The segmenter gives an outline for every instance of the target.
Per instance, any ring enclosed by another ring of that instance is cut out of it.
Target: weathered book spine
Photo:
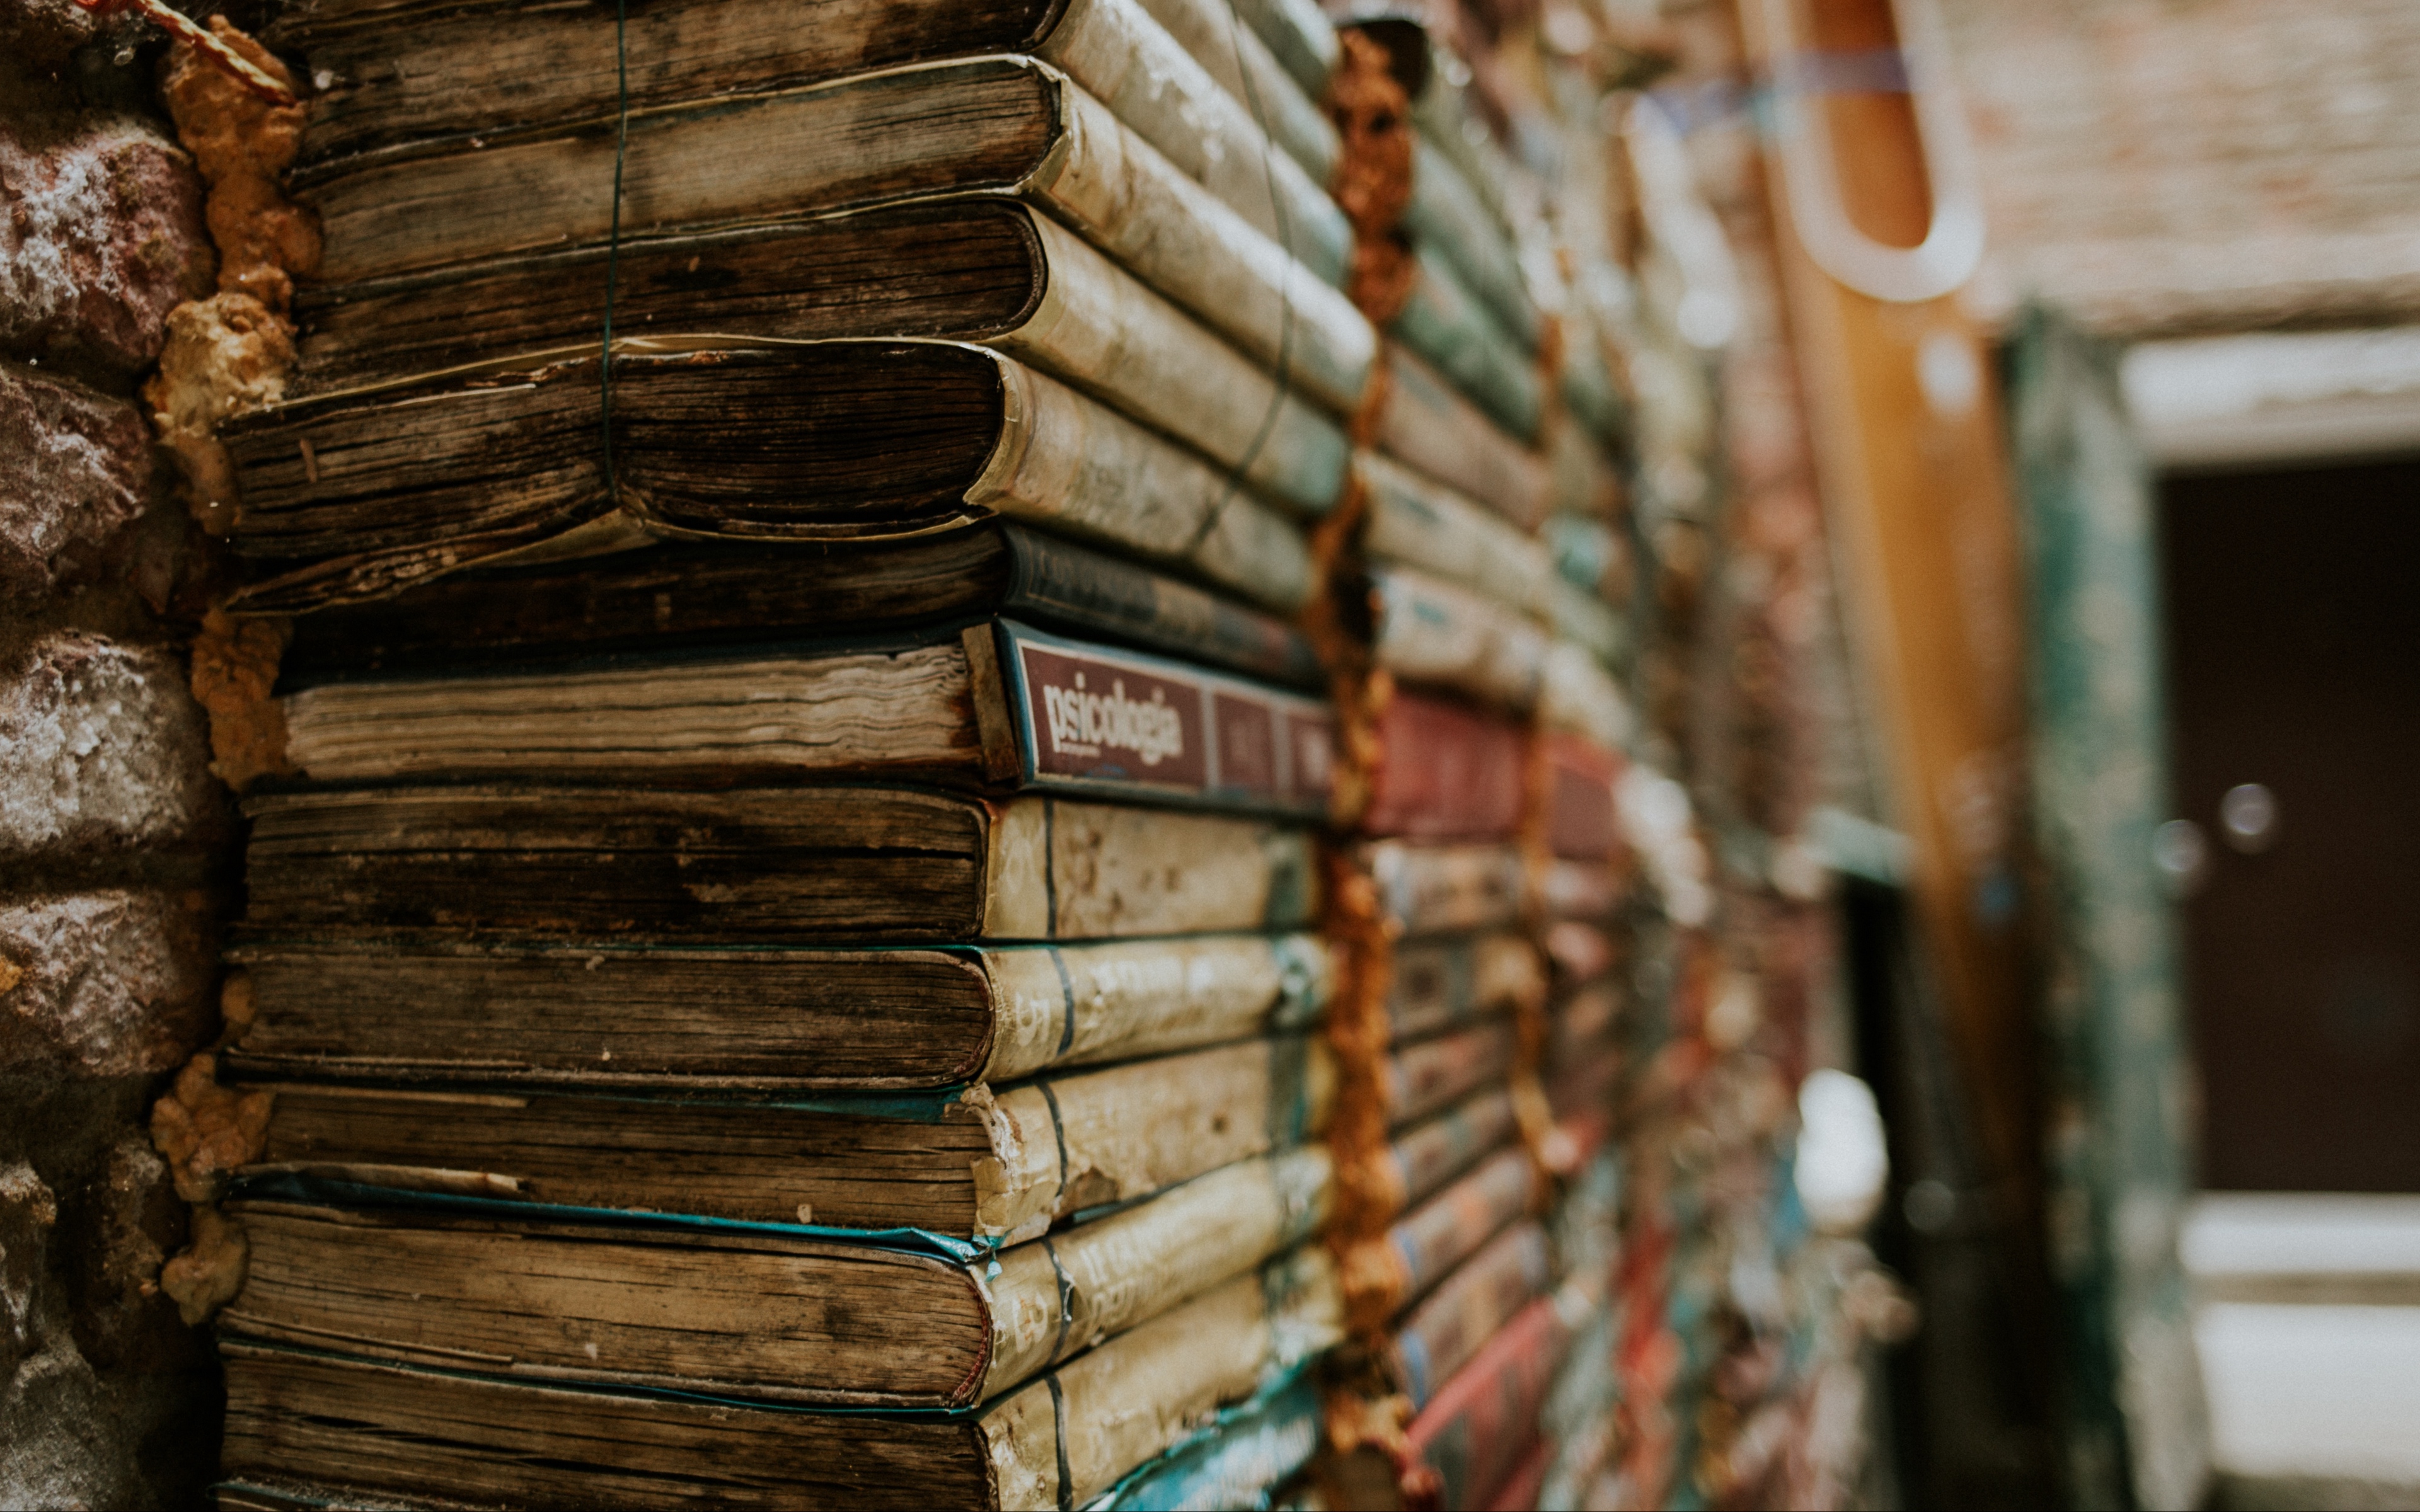
[[[391,600],[319,611],[300,625],[279,668],[285,688],[373,672],[449,671],[564,656],[776,640],[831,634],[836,627],[944,621],[1000,610],[1062,630],[1129,641],[1295,687],[1321,687],[1325,679],[1310,642],[1283,621],[1122,559],[1011,524],[837,554],[793,555],[741,547],[666,548],[639,555],[512,574],[439,579]]]
[[[1376,333],[1341,292],[1172,166],[1147,141],[1120,128],[1111,111],[1070,85],[1061,90],[1063,151],[1055,151],[1028,185],[1095,244],[1170,298],[1224,332],[1271,369],[1301,365],[1312,392],[1361,392],[1377,353]]]
[[[714,1090],[935,1087],[979,1079],[1012,1017],[994,1008],[978,951],[634,949],[616,943],[520,946],[392,936],[365,941],[284,941],[234,946],[225,957],[233,968],[223,995],[240,1037],[219,1056],[222,1071],[249,1079],[300,1077],[392,1084],[489,1082],[507,1085]],[[1149,1018],[1151,1007],[1120,1001],[1116,1010]],[[1238,945],[1245,953],[1268,949],[1256,940]]]
[[[1272,1389],[1265,1389],[1243,1406],[1221,1411],[1214,1421],[1129,1473],[1102,1497],[1088,1504],[1088,1512],[1155,1512],[1167,1508],[1289,1505],[1278,1494],[1285,1482],[1305,1468],[1317,1453],[1324,1437],[1324,1405],[1316,1378],[1306,1370]]]
[[[1320,905],[1313,838],[1304,829],[1230,818],[1027,796],[997,809],[985,858],[982,933],[990,939],[1076,940],[1140,935],[1296,929],[1312,922]],[[1171,856],[1187,858],[1182,868],[1167,865]]]
[[[1000,394],[1000,426],[958,505],[901,520],[842,510],[800,520],[796,507],[756,514],[743,501],[711,517],[692,511],[673,519],[640,489],[605,497],[601,453],[584,445],[528,494],[520,518],[472,534],[406,511],[384,537],[317,523],[326,513],[375,497],[393,515],[396,459],[377,432],[392,408],[307,404],[252,415],[223,432],[248,505],[237,548],[256,561],[310,563],[243,589],[236,599],[245,609],[292,611],[384,595],[464,566],[602,554],[661,536],[743,541],[761,550],[782,541],[876,540],[972,523],[995,516],[1028,520],[1192,571],[1269,608],[1294,613],[1315,594],[1314,572],[1301,530],[1201,455],[1051,378],[988,348],[947,344],[809,343],[758,362],[894,363],[960,352],[988,368]],[[592,384],[594,363],[588,360],[503,388],[456,385],[382,401],[380,406],[443,404],[458,433],[526,425],[530,408],[564,386]],[[447,497],[477,485],[483,452],[453,456],[426,494]],[[823,478],[785,477],[786,503],[815,502]]]
[[[1557,576],[1544,580],[1548,608],[1548,618],[1559,637],[1582,645],[1600,660],[1611,664],[1622,659],[1629,646],[1629,636],[1623,619],[1593,594]]]
[[[1559,393],[1572,415],[1603,445],[1621,448],[1630,440],[1631,420],[1628,408],[1605,362],[1594,319],[1583,310],[1575,313],[1575,325],[1565,347]]]
[[[1417,1410],[1426,1405],[1439,1387],[1469,1362],[1498,1329],[1546,1290],[1551,1279],[1547,1236],[1541,1223],[1524,1219],[1490,1242],[1406,1316],[1392,1341],[1390,1355],[1395,1377]]]
[[[590,244],[619,234],[633,239],[764,216],[772,196],[761,162],[783,164],[780,214],[841,209],[894,200],[908,185],[930,193],[971,182],[1010,179],[1032,161],[1035,131],[1029,119],[1065,77],[1044,64],[984,59],[954,67],[882,70],[732,100],[672,101],[628,116],[627,134],[561,122],[432,155],[384,154],[304,167],[291,177],[297,193],[319,216],[323,234],[322,280],[342,283],[460,264],[535,246]],[[975,95],[1004,138],[980,163],[952,163],[938,175],[927,162],[935,144],[913,133],[936,89]],[[755,164],[729,161],[733,142],[751,141],[762,156]]]
[[[1444,1506],[1487,1505],[1495,1492],[1517,1471],[1538,1435],[1538,1415],[1570,1339],[1571,1330],[1551,1297],[1532,1302],[1445,1385],[1407,1428],[1407,1470],[1423,1473],[1427,1489]]]
[[[1296,1036],[1249,1041],[1016,1086],[910,1096],[754,1101],[472,1090],[406,1090],[300,1084],[276,1085],[254,1178],[293,1173],[409,1191],[458,1191],[562,1207],[691,1214],[755,1223],[814,1223],[834,1229],[914,1227],[1012,1243],[1043,1233],[1054,1220],[1145,1196],[1224,1165],[1301,1144],[1325,1127],[1334,1071],[1322,1046]],[[611,1161],[594,1146],[610,1137]]]
[[[1549,647],[1544,662],[1538,712],[1540,720],[1547,729],[1569,732],[1603,747],[1618,749],[1627,745],[1636,725],[1626,700],[1603,663],[1584,648],[1568,641],[1559,641]]]
[[[1300,830],[1252,821],[1029,796],[994,804],[892,788],[739,789],[718,792],[529,787],[418,788],[265,795],[250,802],[247,928],[257,937],[379,937],[414,929],[504,937],[783,945],[814,938],[890,941],[993,939],[1064,940],[1300,928],[1315,917],[1318,898],[1311,840]]]
[[[1621,477],[1602,448],[1578,426],[1548,426],[1545,450],[1553,479],[1552,495],[1555,509],[1574,521],[1597,522],[1620,517],[1625,496]],[[1593,574],[1584,581],[1619,602],[1625,596],[1611,580]]]
[[[1316,101],[1324,93],[1324,85],[1306,91],[1255,31],[1237,24],[1237,11],[1218,0],[1143,0],[1144,6],[1174,40],[1193,56],[1227,94],[1265,128],[1268,135],[1317,186],[1331,183],[1342,147],[1336,130]]]
[[[1341,285],[1351,252],[1351,229],[1334,201],[1291,155],[1280,151],[1241,100],[1218,85],[1208,70],[1137,0],[1072,0],[1036,54],[1064,70],[1172,163],[1331,285]]]
[[[1466,287],[1443,256],[1428,247],[1418,248],[1419,277],[1408,302],[1389,326],[1389,334],[1424,359],[1509,434],[1525,444],[1536,440],[1544,419],[1545,394],[1535,361]]]
[[[993,1038],[979,1079],[1002,1084],[1053,1066],[1098,1064],[1259,1035],[1306,1030],[1318,1020],[1329,998],[1335,973],[1330,954],[1316,935],[1206,936],[1073,947],[990,947],[978,955],[992,995]]]
[[[1546,837],[1553,854],[1562,858],[1588,861],[1610,861],[1621,847],[1621,838],[1615,792],[1623,763],[1614,750],[1570,733],[1551,731],[1543,737],[1548,772]]]
[[[1345,463],[1345,438],[1327,411],[1348,411],[1367,380],[1367,362],[1347,374],[1295,361],[1276,376],[1075,236],[1027,207],[967,196],[912,208],[837,216],[814,227],[776,226],[636,242],[623,251],[617,313],[618,349],[634,356],[752,342],[908,337],[977,340],[1044,368],[1134,418],[1194,446],[1258,491],[1305,514],[1324,511],[1335,498]],[[324,290],[290,400],[318,403],[436,379],[533,369],[595,353],[605,289],[595,249],[577,249],[490,262],[454,273]],[[918,310],[914,293],[938,282],[929,253],[904,270],[839,286],[805,263],[818,239],[878,241],[912,223],[931,236],[989,234],[964,255],[986,274],[990,305],[1006,306],[1008,288],[1021,283],[1032,293],[1013,321],[969,295],[954,308],[938,287],[930,298],[938,312]],[[517,292],[516,323],[483,346],[464,340]],[[721,284],[742,289],[717,302],[699,294]],[[1013,247],[1025,269],[999,268]]]
[[[1385,1066],[1382,1081],[1389,1124],[1399,1126],[1423,1118],[1505,1074],[1514,1057],[1514,1031],[1510,1024],[1496,1022],[1427,1040],[1396,1051]]]
[[[442,778],[576,777],[585,773],[658,774],[919,771],[981,773],[985,754],[971,706],[967,653],[954,642],[884,651],[719,657],[670,678],[663,664],[515,674],[329,684],[283,698],[287,760],[303,775],[317,780],[349,782]]]
[[[1418,243],[1436,249],[1452,266],[1466,286],[1482,300],[1496,321],[1528,351],[1535,352],[1541,338],[1542,317],[1528,292],[1508,228],[1488,209],[1459,167],[1424,136],[1415,132],[1412,196],[1403,224]]]
[[[1222,1405],[1247,1400],[1342,1335],[1341,1293],[1326,1252],[1313,1246],[1263,1276],[1243,1276],[1117,1337],[991,1406],[978,1422],[1001,1507],[1042,1508],[1086,1504],[1130,1471],[1173,1444]]]
[[[1504,1227],[1528,1212],[1538,1196],[1537,1167],[1525,1150],[1503,1149],[1402,1217],[1382,1239],[1365,1242],[1349,1255],[1344,1262],[1357,1282],[1357,1307],[1389,1316],[1426,1292]]]
[[[1327,953],[1315,935],[1223,935],[1065,947],[957,947],[935,950],[628,949],[618,944],[475,945],[439,939],[257,943],[233,948],[226,1001],[249,1015],[239,1041],[221,1054],[222,1068],[251,1079],[300,1076],[395,1084],[468,1082],[567,1087],[767,1090],[931,1087],[1015,1080],[1053,1066],[1137,1057],[1311,1026],[1326,1006],[1333,975]]]
[[[1404,681],[1451,689],[1519,712],[1534,705],[1543,681],[1549,642],[1544,633],[1525,617],[1466,590],[1408,568],[1385,566],[1373,574],[1379,609],[1375,649],[1378,662]]]
[[[1297,526],[1238,490],[1219,470],[1035,370],[1002,360],[1003,418],[1001,440],[966,499],[980,509],[1136,550],[1147,559],[1188,567],[1272,609],[1292,613],[1309,603],[1316,589],[1309,550]]]
[[[459,149],[473,134],[612,116],[623,97],[635,111],[713,95],[747,95],[957,52],[1031,52],[1056,20],[1057,8],[1044,3],[992,5],[978,16],[947,5],[885,11],[878,22],[844,20],[823,0],[766,0],[736,8],[718,0],[671,0],[628,14],[619,47],[613,20],[582,8],[490,5],[399,15],[391,7],[308,0],[280,8],[258,35],[273,50],[302,54],[315,84],[297,160],[304,171],[358,154],[394,160]]]
[[[1397,1134],[1387,1154],[1392,1212],[1424,1200],[1481,1158],[1512,1139],[1518,1128],[1510,1092],[1499,1088],[1476,1094],[1458,1106]]]
[[[1377,885],[1388,919],[1405,935],[1496,928],[1515,922],[1520,916],[1525,880],[1520,855],[1513,847],[1495,845],[1420,845],[1395,840],[1366,843],[1359,854],[1364,869]]]
[[[695,1483],[704,1470],[714,1496],[741,1504],[849,1506],[912,1512],[934,1506],[1001,1508],[980,1427],[962,1420],[924,1422],[704,1402],[669,1395],[640,1396],[491,1380],[442,1369],[374,1363],[229,1338],[220,1345],[228,1391],[221,1472],[239,1484],[294,1488],[320,1506],[328,1490],[378,1506],[422,1498],[444,1505],[581,1505],[631,1512],[661,1508],[669,1476]],[[714,1453],[703,1464],[698,1446],[711,1443]]]
[[[1389,702],[1378,720],[1379,759],[1371,781],[1372,795],[1360,825],[1367,834],[1427,841],[1510,839],[1518,828],[1523,815],[1527,740],[1521,728],[1507,720],[1437,700],[1403,692]]]
[[[959,1101],[984,1121],[993,1152],[973,1164],[977,1238],[1037,1234],[1053,1220],[1134,1199],[1237,1161],[1298,1145],[1324,1130],[1334,1093],[1334,1068],[1322,1043],[1284,1036],[1081,1073],[1052,1076],[998,1091],[971,1088]]]
[[[988,343],[1058,375],[1167,434],[1187,440],[1250,487],[1303,515],[1325,514],[1341,492],[1350,449],[1338,421],[1307,401],[1306,395],[1338,412],[1348,411],[1367,376],[1294,367],[1276,377],[1120,269],[1079,238],[1037,215],[1032,224],[1044,249],[1047,275],[1040,301],[1027,321]]]
[[[1373,557],[1407,565],[1461,584],[1510,609],[1544,622],[1553,610],[1550,584],[1556,576],[1544,545],[1452,489],[1377,453],[1357,453],[1355,466],[1372,499],[1364,545]]]
[[[1232,810],[1323,816],[1328,805],[1333,722],[1327,704],[1179,662],[1043,635],[1006,620],[966,632],[975,717],[988,728],[994,717],[985,706],[999,691],[996,717],[1014,737],[1015,778],[1024,786],[1192,803]],[[983,664],[987,648],[999,679],[995,686]]]
[[[1305,1241],[1326,1218],[1333,1170],[1326,1149],[1316,1145],[1228,1166],[1184,1183],[1135,1208],[1009,1249],[999,1256],[997,1274],[982,1263],[973,1268],[990,1304],[989,1358],[966,1400],[985,1400],[1257,1266]]]
[[[1534,176],[1497,144],[1493,131],[1481,121],[1468,98],[1469,82],[1458,83],[1434,72],[1429,85],[1414,100],[1413,123],[1428,145],[1453,162],[1492,218],[1508,226],[1511,223],[1509,200],[1525,190],[1534,193],[1543,188]]]
[[[1118,636],[1170,652],[1265,677],[1288,687],[1317,688],[1325,683],[1316,651],[1300,632],[1274,617],[1253,611],[1189,585],[1071,544],[1013,527],[1005,530],[1010,577],[1000,604],[1002,612],[1056,626]]]
[[[1557,503],[1557,481],[1550,464],[1502,431],[1447,380],[1399,346],[1388,350],[1389,385],[1377,422],[1376,441],[1383,451],[1453,486],[1526,532],[1534,531]]]
[[[306,1347],[338,1341],[354,1352],[479,1373],[830,1406],[969,1407],[1266,1261],[1307,1238],[1326,1215],[1332,1166],[1318,1146],[1224,1167],[1112,1216],[970,1262],[783,1236],[492,1219],[389,1208],[365,1214],[249,1200],[233,1205],[249,1255],[243,1288],[220,1318],[228,1333]],[[894,1311],[878,1304],[884,1296],[913,1300]]]
[[[1011,527],[951,532],[904,548],[790,559],[745,548],[670,548],[566,567],[438,579],[387,600],[322,609],[301,622],[280,662],[278,686],[285,691],[324,681],[380,673],[445,672],[534,661],[551,656],[772,640],[824,632],[838,623],[877,625],[988,613],[1002,603],[1010,553],[1004,539]],[[1125,575],[1151,582],[1157,575],[1079,548],[1065,548],[1115,571],[1117,589],[1131,595]],[[864,566],[921,560],[923,570],[884,576]],[[1126,623],[1104,615],[1103,633],[1133,634]]]
[[[1227,334],[1267,367],[1300,368],[1307,390],[1358,396],[1376,351],[1374,332],[1334,286],[1192,177],[1061,70],[1038,60],[988,58],[867,74],[752,98],[670,105],[630,117],[619,232],[633,239],[738,220],[871,207],[962,188],[1016,190],[1044,202],[1152,286]],[[613,134],[597,140],[567,130],[407,162],[357,166],[324,176],[310,188],[325,231],[324,280],[345,283],[504,255],[524,244],[593,244],[615,228]],[[923,118],[975,88],[1001,95],[1000,111],[1043,110],[1051,145],[1038,161],[1012,162],[1010,137],[984,163],[933,163]],[[732,171],[730,143],[752,133],[760,157],[787,163],[777,204],[763,174]],[[423,206],[451,202],[458,213],[427,217]],[[1167,41],[1152,22],[1127,6],[1134,19]],[[1264,202],[1268,172],[1253,166]],[[1185,69],[1200,69],[1167,43]]]
[[[682,1230],[381,1206],[360,1211],[241,1197],[225,1210],[240,1231],[246,1259],[241,1288],[217,1318],[224,1335],[485,1375],[826,1406],[911,1408],[968,1405],[1001,1319],[973,1267],[930,1255],[793,1237],[774,1231]]]
[[[1520,933],[1499,932],[1466,937],[1407,942],[1396,951],[1388,1001],[1388,1024],[1396,1042],[1418,1039],[1484,1014],[1512,1011],[1526,1003],[1544,1001],[1548,982],[1535,947]]]

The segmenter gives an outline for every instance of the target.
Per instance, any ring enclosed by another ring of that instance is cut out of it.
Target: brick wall
[[[206,1344],[157,1288],[160,1262],[184,1242],[185,1213],[144,1130],[148,1105],[169,1074],[215,1032],[215,935],[228,881],[231,806],[209,768],[206,724],[189,691],[188,647],[212,555],[192,527],[136,401],[136,386],[160,351],[168,310],[212,288],[214,261],[201,218],[202,188],[156,103],[157,35],[135,23],[99,21],[64,0],[10,0],[0,8],[0,1505],[156,1506],[194,1504],[216,1464],[216,1377]]]
[[[2397,0],[1942,0],[1981,156],[1993,240],[1989,300],[1999,307],[2039,290],[2104,332],[2143,334],[2294,324],[2383,323],[2420,319],[2420,5]]]

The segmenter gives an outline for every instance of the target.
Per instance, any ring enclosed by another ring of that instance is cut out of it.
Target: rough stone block
[[[127,1129],[111,1148],[101,1168],[70,1205],[62,1224],[73,1284],[71,1329],[81,1351],[98,1368],[150,1371],[189,1367],[206,1354],[202,1335],[181,1325],[174,1303],[159,1286],[163,1263],[190,1238],[192,1210],[176,1196],[167,1166],[142,1134]]]
[[[0,363],[0,595],[34,597],[88,575],[145,509],[155,485],[155,457],[149,433],[136,407],[27,367]]]
[[[194,845],[217,840],[227,831],[225,794],[209,771],[209,740],[203,716],[189,692],[179,657],[155,648],[133,646],[70,630],[38,640],[0,675],[0,745],[10,756],[0,767],[0,856],[90,857],[107,852]]]
[[[189,157],[149,125],[129,116],[82,116],[44,133],[40,117],[0,127],[0,349],[28,360],[98,364],[130,375],[154,361],[163,342],[166,316],[179,302],[209,294],[216,264],[204,224],[202,185]]]
[[[21,1161],[0,1165],[0,1376],[12,1375],[17,1365],[38,1347],[48,1239],[58,1216],[54,1196],[29,1165]]]
[[[0,903],[0,1074],[36,1072],[89,1079],[156,1074],[180,1065],[209,1035],[215,1018],[209,993],[215,975],[209,895],[146,890],[110,890]]]
[[[69,0],[16,0],[0,10],[0,51],[20,68],[31,72],[54,72],[65,67],[74,51],[124,28],[113,27],[109,20]]]
[[[28,1163],[15,1162],[0,1166],[0,1504],[14,1506],[97,1505],[122,1479],[95,1450],[102,1447],[101,1387],[90,1365],[57,1329],[60,1299],[53,1287],[54,1245],[60,1212],[57,1197]]]
[[[217,1396],[207,1335],[184,1327],[156,1280],[161,1256],[186,1241],[186,1210],[168,1188],[166,1169],[134,1124],[146,1082],[74,1083],[45,1096],[40,1078],[5,1077],[12,1100],[0,1112],[0,1136],[13,1157],[0,1161],[0,1507],[182,1507],[207,1504],[200,1489],[216,1465]]]

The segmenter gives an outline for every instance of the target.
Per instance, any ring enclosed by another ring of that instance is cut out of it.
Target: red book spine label
[[[1509,721],[1431,698],[1398,693],[1387,706],[1378,732],[1381,755],[1363,825],[1366,833],[1428,840],[1481,840],[1511,837],[1519,827],[1523,808],[1524,733]]]
[[[1168,659],[1051,637],[1005,620],[999,625],[1015,727],[1029,785],[1317,817],[1326,810],[1333,724],[1327,706],[1315,701]]]
[[[1550,777],[1547,827],[1550,847],[1556,856],[1571,860],[1600,861],[1612,858],[1621,842],[1615,791],[1621,760],[1613,752],[1577,736],[1559,732],[1546,736],[1546,755]]]

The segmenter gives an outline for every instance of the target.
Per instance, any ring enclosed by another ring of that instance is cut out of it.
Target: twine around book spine
[[[605,493],[610,505],[620,504],[614,462],[612,383],[613,359],[613,320],[618,284],[618,259],[628,119],[628,101],[627,58],[627,0],[615,0],[617,93],[616,136],[603,316],[601,324],[599,377],[602,461]]]
[[[1287,270],[1280,289],[1280,337],[1270,396],[1251,442],[1226,471],[1223,489],[1187,544],[1184,554],[1190,557],[1218,532],[1229,505],[1245,486],[1245,479],[1273,435],[1284,406],[1293,398],[1291,372],[1295,317],[1291,285],[1299,270],[1295,227],[1279,185],[1275,147],[1261,93],[1249,67],[1243,67],[1242,20],[1229,6],[1229,18],[1246,103],[1260,132],[1264,175]],[[620,516],[626,531],[634,526],[644,536],[684,532],[666,532],[644,503],[622,499],[618,485],[613,421],[613,377],[615,358],[613,322],[618,292],[618,269],[628,132],[628,0],[615,0],[616,108],[613,185],[606,264],[606,286],[599,342],[600,448],[607,521]]]
[[[1208,540],[1222,522],[1225,509],[1237,494],[1244,477],[1264,449],[1291,393],[1291,361],[1295,320],[1291,290],[1299,262],[1295,250],[1293,223],[1278,183],[1274,146],[1263,100],[1251,69],[1245,63],[1241,29],[1244,23],[1231,3],[1226,8],[1245,100],[1260,131],[1264,174],[1281,249],[1286,255],[1284,282],[1280,286],[1280,339],[1271,394],[1253,440],[1228,473],[1220,496],[1204,516],[1186,551],[1188,557]]]

